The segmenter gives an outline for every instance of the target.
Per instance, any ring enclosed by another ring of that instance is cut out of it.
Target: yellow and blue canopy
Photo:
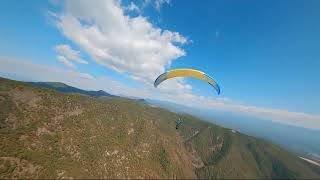
[[[168,79],[176,77],[191,77],[199,79],[207,82],[212,86],[214,87],[217,92],[217,94],[220,94],[220,88],[218,84],[216,83],[214,79],[205,73],[201,71],[193,69],[173,69],[162,74],[156,79],[154,83],[154,87],[157,87],[159,84]]]

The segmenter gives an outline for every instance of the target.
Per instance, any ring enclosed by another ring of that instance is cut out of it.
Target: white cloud
[[[77,67],[71,62],[64,57],[65,56],[58,55],[56,58],[58,61],[64,64],[69,67],[74,69],[75,68]]]
[[[95,78],[91,75],[87,73],[82,73],[74,72],[70,74],[74,77],[75,77],[83,79],[92,80]]]
[[[152,5],[159,13],[160,11],[162,6],[168,4],[166,5],[170,5],[171,1],[172,0],[144,0],[143,4],[142,5],[142,9],[148,6],[148,5]]]
[[[40,81],[57,81],[74,84],[75,81],[88,82],[86,81],[94,80],[95,78],[89,74],[85,73],[78,72],[71,70],[65,70],[55,67],[45,65],[37,64],[24,60],[21,59],[3,58],[0,57],[0,72],[5,73],[7,73],[16,75],[30,79]]]
[[[51,66],[36,64],[24,59],[20,59],[6,58],[0,57],[0,73],[10,74],[34,81],[53,82],[62,82],[72,86],[87,90],[103,90],[110,93],[114,95],[123,95],[139,97],[151,97],[151,93],[147,90],[143,90],[129,87],[128,86],[109,77],[105,76],[95,78],[89,74],[72,71],[67,70]]]
[[[172,93],[177,94],[175,93],[183,94],[187,94],[192,93],[192,86],[188,84],[186,84],[183,80],[183,78],[175,78],[173,79],[169,79],[161,83],[157,88],[161,93],[172,94]]]
[[[133,79],[147,84],[152,87],[153,80],[168,67],[174,61],[187,53],[177,45],[185,44],[189,41],[177,32],[161,29],[154,26],[144,17],[140,15],[136,17],[132,17],[125,15],[119,1],[104,1],[70,0],[64,2],[64,8],[61,14],[55,14],[57,26],[64,36],[72,41],[83,50],[90,55],[95,62],[101,65],[119,72],[127,74]]]
[[[165,4],[170,4],[171,0],[155,0],[154,2],[156,10],[159,12],[160,11],[162,6]]]
[[[88,64],[88,62],[82,59],[79,51],[73,50],[69,45],[63,44],[61,44],[54,47],[54,48],[57,53],[60,54],[60,57],[64,56],[63,61],[72,61],[83,64]]]
[[[140,13],[141,11],[139,7],[134,3],[133,2],[129,2],[131,3],[126,7],[124,8],[129,11],[134,11]]]

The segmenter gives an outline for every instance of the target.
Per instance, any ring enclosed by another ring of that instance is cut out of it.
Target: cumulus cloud
[[[130,3],[126,8],[125,6],[125,10],[138,12],[139,14],[141,11],[141,10],[135,3],[131,2]]]
[[[77,77],[83,79],[92,80],[95,78],[93,76],[87,73],[74,73],[70,74],[74,77]]]
[[[184,50],[178,46],[188,43],[187,38],[176,32],[161,29],[152,25],[146,18],[140,15],[136,17],[132,17],[125,15],[123,9],[119,1],[103,1],[95,0],[94,2],[85,0],[70,0],[64,2],[64,6],[62,13],[56,14],[56,25],[65,37],[73,42],[91,56],[96,63],[119,72],[128,74],[132,79],[143,82],[151,86],[153,81],[159,73],[164,72],[165,68],[170,66],[173,61],[187,54]]]
[[[83,64],[88,64],[88,62],[82,59],[79,51],[73,50],[69,45],[65,44],[61,44],[54,47],[54,48],[57,53],[60,54],[60,58],[62,55],[64,58],[64,60],[69,61],[69,60],[72,61]]]
[[[74,84],[74,81],[84,82],[85,83],[91,80],[95,79],[92,75],[85,73],[78,72],[73,70],[65,70],[50,66],[40,64],[36,64],[29,61],[23,59],[3,58],[0,57],[0,72],[12,74],[27,78],[29,79],[41,81],[56,81]]]
[[[67,70],[56,67],[41,64],[37,64],[27,60],[23,59],[6,58],[0,57],[0,72],[3,73],[10,74],[34,81],[53,82],[62,82],[67,84],[73,86],[83,89],[90,90],[105,90],[105,91],[115,95],[121,95],[139,97],[151,98],[151,91],[142,89],[144,90],[130,87],[123,83],[117,81],[111,78],[106,76],[96,77],[96,78],[91,75],[90,74]]]
[[[148,5],[152,5],[159,13],[160,11],[162,6],[168,4],[166,5],[170,5],[171,1],[172,0],[144,0],[143,5],[142,3],[142,8],[144,8],[148,6]]]
[[[165,4],[170,4],[171,0],[155,0],[154,2],[156,10],[159,12],[160,11],[162,6]]]
[[[71,68],[76,68],[76,66],[71,62],[64,57],[65,56],[58,55],[56,58],[58,61],[62,63]]]

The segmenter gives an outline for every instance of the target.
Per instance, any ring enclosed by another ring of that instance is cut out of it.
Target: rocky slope
[[[188,115],[176,114],[160,108],[156,108],[133,100],[117,97],[95,97],[78,94],[68,94],[44,88],[35,87],[29,84],[0,78],[0,178],[320,178],[319,169],[309,164],[292,154],[264,141],[243,135],[237,132],[210,124]],[[175,128],[175,120],[180,117],[184,119],[184,123],[178,131]]]

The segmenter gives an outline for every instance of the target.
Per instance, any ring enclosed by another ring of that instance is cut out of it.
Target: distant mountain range
[[[62,92],[67,93],[77,93],[86,95],[91,96],[97,97],[106,96],[110,97],[114,96],[102,90],[96,91],[88,91],[73,87],[60,82],[27,82],[30,84],[37,87],[40,87],[52,89]]]

